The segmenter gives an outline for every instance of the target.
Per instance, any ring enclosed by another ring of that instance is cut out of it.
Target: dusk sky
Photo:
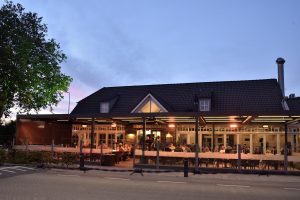
[[[105,1],[95,0],[82,1],[68,0],[26,0],[13,2],[20,3],[25,7],[25,11],[37,12],[49,29],[48,36],[61,44],[61,48],[68,56],[67,62],[62,65],[62,71],[73,78],[70,89],[72,110],[79,100],[103,87],[112,86],[151,84],[240,80],[277,78],[276,57],[282,57],[286,60],[285,67],[285,83],[286,95],[293,93],[300,97],[300,1],[296,0],[246,0],[209,0],[205,1],[197,0],[177,0],[135,0],[109,0]],[[53,112],[57,113],[67,113],[68,97],[65,98]]]

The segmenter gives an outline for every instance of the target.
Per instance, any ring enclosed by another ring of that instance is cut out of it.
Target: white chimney
[[[280,86],[282,93],[283,97],[285,97],[284,84],[284,66],[285,60],[283,58],[279,57],[280,58],[277,58],[276,62],[278,66],[278,82]]]

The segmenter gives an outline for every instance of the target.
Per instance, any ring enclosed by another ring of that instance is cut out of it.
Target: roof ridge
[[[134,87],[138,87],[155,86],[159,86],[176,85],[186,85],[195,84],[212,83],[222,83],[239,82],[246,82],[267,81],[276,80],[276,81],[278,80],[274,78],[271,78],[267,79],[259,79],[245,80],[223,81],[213,81],[199,82],[195,82],[177,83],[170,83],[154,84],[136,85],[118,86],[114,86],[102,87],[105,88],[119,88]]]

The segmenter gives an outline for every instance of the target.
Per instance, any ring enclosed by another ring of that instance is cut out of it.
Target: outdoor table
[[[114,166],[116,162],[115,159],[115,154],[105,154],[102,156],[102,160],[101,164],[104,166]]]

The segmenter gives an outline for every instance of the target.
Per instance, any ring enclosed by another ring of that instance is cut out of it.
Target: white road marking
[[[155,182],[162,183],[168,183],[181,184],[186,184],[186,182],[182,182],[170,181],[157,181]]]
[[[37,169],[29,167],[20,166],[16,166],[13,168],[20,168],[32,170],[37,170]]]
[[[14,170],[16,170],[26,172],[27,170],[20,169],[18,168],[14,168]]]
[[[217,186],[230,187],[239,187],[244,188],[248,188],[251,186],[243,185],[231,185],[221,184],[217,184]]]
[[[16,173],[16,172],[5,169],[0,169],[2,171],[12,173]]]
[[[14,169],[14,167],[4,167],[0,168],[0,170],[7,169]]]
[[[129,181],[130,179],[123,178],[109,177],[104,177],[104,179],[117,180]]]
[[[71,177],[81,177],[78,175],[68,175],[62,174],[58,174],[58,176]]]
[[[286,190],[295,190],[300,191],[300,188],[283,188]]]

